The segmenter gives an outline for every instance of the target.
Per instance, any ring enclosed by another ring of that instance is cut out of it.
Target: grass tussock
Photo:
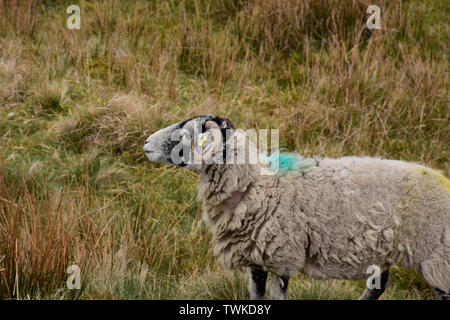
[[[128,150],[137,157],[142,157],[141,147],[143,134],[148,136],[158,128],[157,125],[166,121],[162,119],[161,106],[148,104],[145,97],[132,92],[127,94],[117,94],[113,96],[103,105],[90,105],[77,108],[68,116],[63,116],[59,119],[53,122],[49,132],[61,141],[68,143],[73,142],[84,151],[93,147],[112,146],[113,153],[122,153]],[[160,118],[160,121],[154,121]]]
[[[249,298],[243,273],[224,273],[212,258],[209,234],[200,220],[200,205],[195,199],[195,174],[174,167],[146,162],[142,152],[142,145],[149,134],[164,126],[198,114],[212,113],[229,117],[241,128],[280,128],[280,146],[307,155],[329,156],[366,155],[420,162],[449,174],[450,110],[448,106],[448,46],[449,26],[446,22],[447,2],[442,0],[410,1],[379,1],[382,30],[365,29],[367,3],[361,1],[243,0],[129,1],[113,0],[98,2],[81,1],[81,30],[69,30],[66,26],[66,1],[21,1],[7,0],[0,3],[0,231],[0,298],[211,299]],[[365,283],[332,280],[320,281],[300,276],[291,282],[290,297],[296,299],[355,299],[362,291]],[[418,275],[407,270],[395,269],[385,299],[429,299],[431,294]],[[75,263],[81,268],[82,290],[68,290],[66,268]]]

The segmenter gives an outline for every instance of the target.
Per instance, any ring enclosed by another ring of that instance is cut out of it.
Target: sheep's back
[[[449,194],[447,189],[443,187],[436,172],[432,170],[416,164],[382,159],[349,157],[338,159],[325,159],[319,162],[317,166],[303,172],[290,173],[280,177],[280,203],[279,210],[280,224],[285,224],[284,228],[288,229],[292,219],[306,228],[308,239],[305,257],[304,271],[318,277],[332,277],[353,279],[367,277],[366,271],[369,265],[375,264],[384,269],[393,264],[399,264],[413,267],[441,242],[449,222]],[[283,218],[283,212],[287,209],[290,213],[290,219]],[[289,236],[295,238],[295,233]],[[295,245],[295,240],[290,241]]]

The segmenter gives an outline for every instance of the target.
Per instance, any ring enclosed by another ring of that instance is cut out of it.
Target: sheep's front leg
[[[260,269],[252,268],[250,270],[249,288],[250,294],[250,299],[255,300],[263,300],[265,296],[266,286],[267,277],[268,273],[267,272]]]
[[[273,274],[271,275],[270,296],[270,297],[275,300],[286,300],[287,296],[287,292],[289,280],[289,277],[283,277]]]

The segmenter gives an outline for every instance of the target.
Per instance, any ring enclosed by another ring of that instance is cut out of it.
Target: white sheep
[[[252,299],[264,299],[268,271],[272,273],[270,292],[272,298],[285,300],[289,278],[301,273],[316,278],[328,278],[360,280],[368,277],[367,268],[372,265],[380,266],[381,272],[381,287],[365,290],[360,299],[378,299],[387,286],[390,266],[396,265],[417,270],[441,299],[448,299],[450,292],[450,181],[438,172],[418,164],[373,158],[348,157],[337,159],[318,159],[296,169],[281,171],[271,175],[260,174],[265,171],[272,171],[268,163],[230,163],[229,159],[236,159],[239,154],[248,154],[244,135],[227,119],[210,115],[203,115],[173,125],[155,133],[148,138],[144,147],[147,157],[152,161],[167,162],[199,171],[198,195],[203,204],[203,218],[213,235],[214,253],[225,268],[250,267],[249,291]]]

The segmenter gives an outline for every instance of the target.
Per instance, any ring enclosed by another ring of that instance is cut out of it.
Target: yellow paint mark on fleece
[[[443,175],[443,174],[438,171],[432,169],[421,167],[416,167],[414,171],[420,174],[424,175],[428,175],[433,178],[437,180],[441,186],[443,186],[450,194],[450,180]]]
[[[440,184],[450,192],[450,180],[446,178],[443,174],[439,173],[438,172],[438,177],[437,175]]]

